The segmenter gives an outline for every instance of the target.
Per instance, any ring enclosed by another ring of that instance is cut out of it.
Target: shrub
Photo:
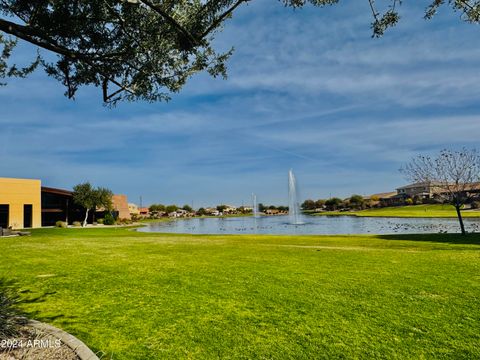
[[[301,205],[301,209],[304,210],[314,210],[316,208],[315,201],[310,199],[306,199]]]
[[[104,224],[104,219],[102,218],[98,219],[97,218],[97,223],[100,224]]]
[[[71,224],[75,227],[81,227],[82,223],[81,225],[81,222],[77,221],[75,221]]]
[[[405,200],[405,204],[408,205],[413,205],[414,202],[412,198],[409,198]]]
[[[55,227],[62,228],[67,228],[68,226],[68,224],[66,222],[62,221],[58,221],[55,223]]]
[[[152,204],[149,208],[149,212],[164,212],[166,208],[165,205],[161,204]]]
[[[128,219],[123,218],[121,219],[117,219],[117,223],[124,225],[127,225],[132,223],[132,221]]]
[[[178,206],[174,205],[170,205],[166,207],[165,210],[168,213],[174,212],[178,210]]]
[[[337,210],[343,203],[343,201],[339,198],[333,197],[335,198],[331,198],[325,201],[325,206],[326,206],[328,210]]]
[[[349,200],[349,205],[354,208],[363,208],[364,202],[365,202],[364,198],[360,195],[355,194],[351,196]]]
[[[14,288],[11,282],[0,278],[0,339],[4,339],[18,334],[19,328],[22,325],[26,324],[26,319],[18,306],[20,301],[18,293]]]
[[[419,196],[417,196],[417,195],[413,197],[413,204],[418,205],[419,205],[423,203],[423,199]]]
[[[110,213],[106,213],[104,218],[103,223],[106,225],[113,225],[115,224],[115,220],[112,214]]]
[[[444,201],[440,198],[436,197],[432,197],[432,198],[425,199],[424,202],[426,204],[442,204],[443,202]]]
[[[471,208],[474,209],[480,209],[480,201],[473,201],[471,205]]]

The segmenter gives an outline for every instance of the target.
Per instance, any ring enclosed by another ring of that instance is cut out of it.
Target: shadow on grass
[[[476,233],[468,234],[464,236],[460,234],[404,234],[382,235],[377,235],[376,238],[384,240],[393,240],[412,241],[433,242],[440,243],[459,244],[480,245],[480,234]]]
[[[26,305],[34,303],[41,303],[47,301],[48,297],[57,293],[54,291],[48,292],[44,292],[41,294],[34,294],[31,290],[25,289],[18,292],[22,295],[19,298],[18,304],[23,308],[22,305]],[[51,322],[56,320],[61,319],[65,322],[72,321],[74,320],[75,316],[67,316],[63,314],[47,315],[44,314],[43,311],[36,310],[24,311],[24,315],[28,318],[47,323],[51,323]]]

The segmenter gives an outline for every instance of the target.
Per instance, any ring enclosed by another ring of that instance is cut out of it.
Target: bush
[[[62,221],[58,221],[55,223],[55,227],[62,228],[67,228],[68,226],[68,224],[66,222]]]
[[[414,205],[418,205],[423,204],[423,200],[422,198],[418,196],[414,196],[413,199],[413,203]]]
[[[414,202],[412,198],[409,198],[405,200],[405,204],[408,205],[413,205]]]
[[[471,208],[474,209],[480,209],[480,201],[473,201],[471,205]]]
[[[438,199],[432,198],[423,198],[422,200],[422,204],[438,204],[440,203]]]
[[[104,218],[103,220],[103,224],[108,225],[114,225],[115,223],[115,219],[111,213],[106,213]]]
[[[314,210],[316,208],[315,201],[310,199],[306,199],[301,205],[301,209],[304,210]]]
[[[12,283],[4,279],[0,279],[0,339],[6,339],[6,338],[18,335],[19,329],[20,326],[26,324],[26,319],[18,306],[20,302],[18,292],[13,287]]]
[[[128,219],[123,218],[121,219],[117,219],[117,224],[126,225],[131,224],[132,222],[132,221]]]
[[[104,219],[102,218],[98,219],[97,218],[97,223],[100,224],[104,224]]]
[[[82,223],[81,225],[81,222],[77,221],[75,221],[71,224],[75,227],[81,227]]]
[[[343,203],[343,201],[339,198],[333,197],[335,198],[331,198],[325,201],[325,206],[326,206],[328,210],[337,210]]]
[[[355,194],[353,195],[352,195],[348,201],[349,201],[349,205],[353,208],[363,208],[364,202],[365,202],[364,198],[360,195]]]

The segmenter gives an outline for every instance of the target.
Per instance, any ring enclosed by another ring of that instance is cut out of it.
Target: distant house
[[[396,189],[397,191],[397,195],[400,195],[411,198],[416,197],[423,199],[429,199],[445,191],[439,182],[430,181],[432,182],[421,182],[407,185]]]
[[[266,211],[265,209],[265,214],[268,215],[276,215],[280,213],[281,212],[277,209],[267,209]]]
[[[420,182],[411,184],[397,188],[395,192],[381,194],[377,194],[380,198],[380,206],[399,206],[404,205],[406,200],[410,198],[425,199],[429,199],[433,198],[441,192],[439,185],[441,184],[434,182]]]
[[[230,205],[226,205],[225,209],[224,209],[223,213],[228,214],[233,214],[237,212],[237,208],[234,206]]]
[[[396,189],[396,192],[375,194],[365,199],[372,198],[379,198],[380,204],[382,206],[397,206],[404,205],[406,200],[410,198],[413,199],[415,198],[419,200],[436,199],[441,199],[442,195],[448,191],[443,184],[437,181],[433,181],[429,182],[419,182],[400,187]],[[464,189],[467,195],[471,195],[480,194],[480,183],[472,183],[464,186]]]
[[[178,209],[174,212],[172,212],[167,215],[170,217],[189,217],[193,214],[183,209]]]
[[[426,199],[431,199],[439,195],[443,191],[441,187],[439,182],[418,182],[397,188],[395,192],[379,194],[380,202],[380,206],[397,206],[404,205],[406,200],[410,198],[416,198],[421,200]]]
[[[154,211],[149,213],[150,217],[155,218],[160,218],[165,216],[169,216],[168,215],[165,211]]]
[[[139,209],[137,205],[133,203],[128,203],[129,214],[130,213],[132,215],[139,215]]]
[[[467,186],[466,189],[469,194],[480,194],[480,182],[475,182],[477,183],[472,183]]]
[[[148,216],[149,214],[149,209],[146,207],[140,207],[139,209],[138,207],[139,215],[144,216]]]
[[[209,207],[207,208],[205,208],[205,213],[208,215],[214,216],[218,216],[222,213],[215,208]]]

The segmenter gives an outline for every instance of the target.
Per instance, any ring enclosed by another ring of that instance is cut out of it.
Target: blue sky
[[[141,195],[144,203],[193,203],[195,207],[223,203],[236,204],[249,203],[251,192],[256,193],[260,203],[287,204],[287,172],[291,167],[295,171],[303,198],[321,198],[390,191],[406,182],[398,172],[399,167],[417,153],[431,153],[446,147],[477,147],[480,136],[480,71],[480,30],[478,26],[462,23],[458,15],[446,8],[430,22],[422,19],[427,0],[401,6],[402,21],[381,39],[371,39],[368,1],[349,1],[333,7],[296,10],[285,8],[276,0],[257,0],[240,9],[214,42],[220,51],[235,46],[235,52],[229,63],[229,80],[214,79],[204,74],[195,76],[180,94],[175,94],[170,103],[125,103],[112,110],[102,106],[100,91],[95,88],[80,89],[75,102],[64,98],[62,86],[39,71],[26,80],[10,80],[8,86],[0,88],[0,177],[40,178],[45,186],[67,188],[84,181],[111,188],[114,192],[127,194],[130,201],[137,202]],[[15,60],[20,61],[35,54],[32,47],[22,45]]]

